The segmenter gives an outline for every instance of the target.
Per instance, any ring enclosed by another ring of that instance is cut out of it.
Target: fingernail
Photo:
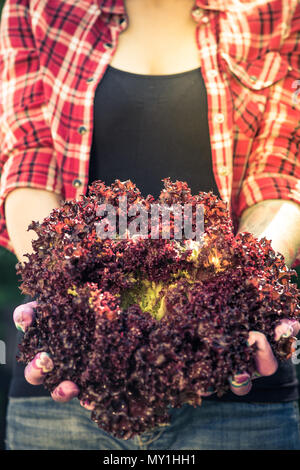
[[[45,352],[41,352],[40,354],[39,352],[35,358],[35,363],[38,369],[39,368],[42,372],[44,374],[45,374],[49,372],[53,369],[54,365],[49,353]]]
[[[52,398],[57,401],[62,402],[67,402],[69,401],[78,395],[79,391],[79,389],[77,385],[73,382],[68,380],[61,382],[54,390],[51,394]]]
[[[25,308],[21,309],[17,307],[14,312],[13,316],[13,320],[17,329],[20,331],[25,332],[27,328],[32,322],[33,318],[33,314],[31,309]]]
[[[287,328],[288,328],[286,332],[282,334],[280,338],[288,338],[292,335],[294,330],[293,331],[293,327],[292,325],[288,325]]]
[[[21,323],[15,323],[15,325],[18,331],[20,331],[24,333],[25,333],[25,329],[23,328],[23,324]]]
[[[237,374],[234,378],[232,377],[229,378],[229,381],[232,386],[238,388],[240,388],[248,385],[250,381],[250,377],[249,374]]]
[[[47,352],[39,352],[35,357],[25,368],[24,373],[26,379],[30,384],[35,385],[39,385],[43,383],[44,375],[52,370],[54,366],[52,360]]]

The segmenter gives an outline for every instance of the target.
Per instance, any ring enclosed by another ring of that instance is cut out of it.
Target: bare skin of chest
[[[128,26],[119,36],[117,48],[110,63],[115,68],[134,73],[152,75],[176,74],[194,69],[200,66],[199,54],[196,41],[196,24],[191,15],[191,10],[194,4],[194,0],[172,0],[172,4],[169,0],[126,0],[126,9],[128,17]]]

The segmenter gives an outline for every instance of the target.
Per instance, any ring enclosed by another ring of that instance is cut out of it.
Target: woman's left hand
[[[257,350],[255,358],[256,366],[256,372],[251,376],[247,373],[238,374],[230,379],[230,390],[237,395],[244,395],[250,392],[252,385],[252,380],[262,377],[271,375],[275,373],[278,367],[278,363],[273,353],[270,345],[265,335],[262,333],[255,331],[251,331],[249,334],[248,342],[250,346],[256,344]],[[300,329],[300,323],[295,320],[284,320],[275,328],[274,335],[275,341],[279,341],[282,338],[295,337],[298,333]]]

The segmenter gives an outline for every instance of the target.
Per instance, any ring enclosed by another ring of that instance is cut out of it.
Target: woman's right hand
[[[30,363],[29,362],[25,368],[24,375],[26,380],[32,385],[42,385],[45,375],[53,369],[54,365],[50,355],[46,352],[39,352]],[[30,326],[34,319],[34,309],[37,305],[37,301],[32,301],[15,307],[13,315],[14,322],[17,329],[23,332]],[[79,394],[79,388],[74,382],[67,380],[60,383],[51,394],[51,396],[55,401],[64,403],[70,401]],[[94,404],[80,402],[81,406],[89,410],[93,410]]]

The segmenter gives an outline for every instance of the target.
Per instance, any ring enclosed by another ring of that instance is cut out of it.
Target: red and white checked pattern
[[[53,191],[65,199],[76,198],[87,190],[89,161],[93,130],[93,108],[95,91],[117,47],[119,34],[129,24],[123,0],[6,0],[1,19],[0,42],[0,244],[13,251],[6,229],[3,204],[8,193],[17,187],[32,187]],[[214,176],[223,200],[227,202],[236,228],[242,212],[254,204],[267,199],[291,200],[300,203],[300,160],[299,156],[300,126],[299,112],[300,96],[297,104],[295,85],[300,78],[300,5],[298,0],[196,0],[191,13],[195,23],[200,65],[207,90],[209,124]],[[300,252],[294,266],[300,263]]]

